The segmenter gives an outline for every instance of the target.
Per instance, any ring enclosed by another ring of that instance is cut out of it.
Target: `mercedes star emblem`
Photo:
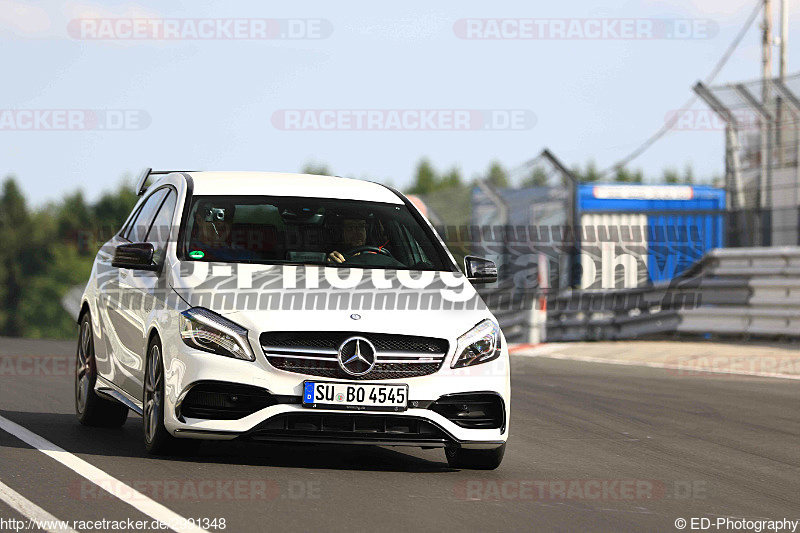
[[[351,337],[343,342],[340,346],[338,352],[338,361],[341,368],[347,373],[354,376],[360,376],[369,372],[374,366],[376,362],[376,351],[374,346],[368,339],[361,337]]]

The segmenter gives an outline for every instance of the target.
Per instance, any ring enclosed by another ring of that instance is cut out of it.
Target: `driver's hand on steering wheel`
[[[342,263],[346,261],[343,255],[337,251],[332,251],[334,252],[329,253],[327,257],[328,262]]]

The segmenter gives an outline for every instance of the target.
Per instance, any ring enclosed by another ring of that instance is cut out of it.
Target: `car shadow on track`
[[[449,472],[457,471],[447,466],[442,450],[431,450],[441,455],[441,461],[433,461],[390,448],[371,446],[280,444],[240,441],[204,441],[198,448],[187,442],[187,454],[168,456],[150,456],[145,453],[142,438],[142,418],[131,414],[122,428],[100,428],[81,426],[73,414],[37,413],[0,410],[0,415],[41,436],[69,452],[79,455],[90,455],[139,458],[157,461],[175,461],[191,463],[209,463],[249,466],[424,473]],[[29,447],[24,443],[0,430],[0,447]]]

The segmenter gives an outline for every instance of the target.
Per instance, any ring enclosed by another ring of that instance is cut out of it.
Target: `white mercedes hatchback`
[[[439,447],[452,467],[494,469],[502,462],[509,429],[510,390],[508,349],[497,322],[471,284],[497,281],[496,267],[491,261],[467,256],[463,275],[447,248],[420,211],[400,192],[377,183],[332,177],[270,173],[208,172],[154,172],[147,168],[136,187],[141,198],[121,230],[100,248],[81,303],[75,391],[76,409],[80,422],[87,425],[122,425],[130,409],[143,417],[144,441],[148,453],[173,453],[201,439],[393,446]]]

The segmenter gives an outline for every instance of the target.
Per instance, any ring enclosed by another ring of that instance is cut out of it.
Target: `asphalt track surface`
[[[800,389],[798,382],[738,376],[680,376],[667,370],[512,356],[512,406],[510,444],[501,468],[488,472],[449,469],[441,450],[369,447],[268,445],[264,444],[206,442],[194,453],[180,458],[154,458],[143,453],[141,418],[132,414],[121,430],[80,427],[74,415],[71,370],[72,342],[0,339],[0,417],[14,422],[124,483],[113,497],[55,459],[0,428],[0,482],[60,520],[151,520],[125,489],[130,485],[183,518],[225,518],[226,532],[279,531],[674,531],[677,518],[800,519]],[[0,519],[23,518],[22,514],[0,500]]]

